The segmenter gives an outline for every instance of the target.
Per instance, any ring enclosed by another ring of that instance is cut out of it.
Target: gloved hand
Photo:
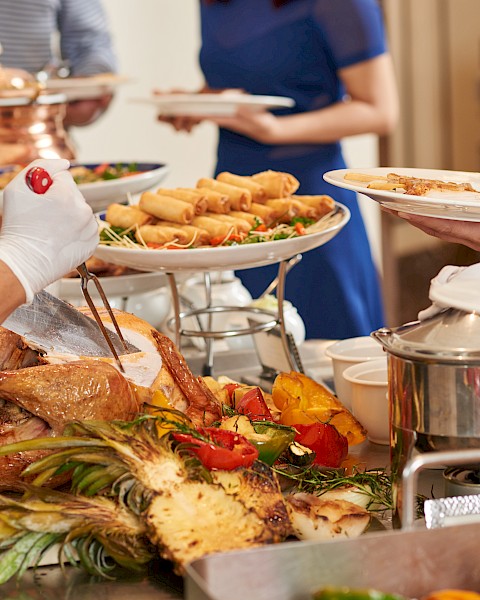
[[[465,267],[453,266],[449,265],[444,267],[435,278],[431,280],[429,295],[432,305],[418,314],[418,320],[425,320],[446,309],[453,308],[470,312],[480,312],[480,263]]]
[[[34,161],[14,178],[6,187],[3,194],[3,221],[0,233],[0,258],[13,272],[24,287],[27,302],[31,302],[36,293],[74,269],[92,255],[98,243],[98,226],[92,212],[68,171],[70,161],[63,159],[39,159]],[[30,190],[25,181],[25,174],[34,166],[44,168],[50,175],[53,181],[51,187],[43,194],[38,194]]]

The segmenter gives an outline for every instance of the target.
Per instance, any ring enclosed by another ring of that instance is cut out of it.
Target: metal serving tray
[[[464,521],[452,522],[451,526],[426,530],[424,519],[415,521],[414,506],[417,491],[424,493],[418,476],[427,469],[445,464],[471,463],[479,458],[479,450],[429,453],[415,457],[409,462],[403,476],[404,502],[402,529],[368,533],[358,538],[321,542],[291,542],[246,551],[212,555],[193,562],[188,566],[185,581],[185,600],[244,600],[250,598],[257,600],[310,600],[314,592],[328,586],[345,586],[353,588],[373,588],[385,592],[400,594],[410,598],[420,598],[433,591],[445,588],[459,588],[480,591],[480,562],[477,557],[480,547],[480,524],[477,517],[466,525]],[[372,452],[374,445],[354,449],[357,457],[365,460],[366,466],[371,469],[372,461],[381,457]],[[442,471],[433,471],[424,483],[434,483]]]
[[[393,531],[372,534],[352,540],[321,542],[292,542],[252,550],[214,555],[195,561],[188,566],[185,584],[185,600],[311,600],[312,593],[326,586],[346,586],[354,588],[373,588],[386,592],[402,594],[410,598],[419,598],[432,591],[451,587],[480,591],[480,563],[478,556],[480,545],[480,524],[470,524],[431,530]]]

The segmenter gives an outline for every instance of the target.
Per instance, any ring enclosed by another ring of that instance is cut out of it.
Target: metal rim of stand
[[[211,306],[212,297],[211,280],[209,271],[204,273],[206,297],[206,307],[182,312],[180,308],[180,298],[174,273],[170,271],[167,275],[171,292],[174,315],[167,323],[168,328],[174,332],[176,345],[180,352],[182,337],[201,337],[205,339],[206,349],[206,361],[203,375],[211,375],[213,368],[213,340],[253,334],[268,331],[277,326],[279,327],[283,350],[292,371],[296,369],[289,348],[284,316],[284,304],[285,284],[287,269],[287,259],[279,262],[277,291],[278,311],[277,317],[265,323],[237,330],[212,330],[212,317],[214,313],[234,312],[234,311],[271,316],[268,311],[255,307]],[[207,328],[201,331],[182,329],[182,320],[188,317],[197,317],[201,315],[208,315]]]

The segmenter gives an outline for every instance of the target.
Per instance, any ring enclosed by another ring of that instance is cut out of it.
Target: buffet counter
[[[173,574],[170,563],[160,560],[151,563],[146,574],[133,575],[121,572],[116,580],[106,580],[90,577],[81,570],[70,566],[61,568],[56,564],[42,566],[36,569],[28,569],[19,582],[14,579],[1,587],[1,597],[10,600],[129,600],[133,597],[137,600],[172,600],[184,598],[188,600],[199,600],[205,598],[202,594],[198,595],[194,584],[187,577],[188,585],[184,589],[184,579]],[[215,376],[226,375],[236,380],[261,381],[262,370],[255,352],[251,350],[220,351],[215,354]],[[330,359],[325,358],[324,349],[331,341],[310,340],[301,345],[299,349],[303,365],[307,374],[328,386],[332,386],[332,371]],[[389,446],[366,442],[350,448],[349,456],[352,463],[366,469],[385,468],[390,463]],[[421,482],[420,492],[428,496],[440,497],[443,493],[441,471],[429,471]],[[200,373],[204,359],[203,353],[194,348],[186,348],[184,354],[190,367],[194,373]],[[391,529],[391,521],[388,516],[381,519],[374,519],[370,528],[364,535],[368,537],[375,536]],[[52,553],[51,563],[55,563],[56,554]]]
[[[69,566],[62,569],[58,566],[41,567],[36,570],[29,569],[19,582],[12,580],[1,587],[0,597],[6,600],[165,600],[175,600],[179,599],[196,600],[196,594],[192,592],[185,595],[183,578],[173,575],[170,563],[162,561],[150,563],[147,575],[134,575],[121,573],[115,581],[96,579],[89,576],[79,569]],[[367,468],[384,467],[389,463],[389,450],[387,446],[372,444],[367,441],[352,448],[351,456],[358,457],[358,462]],[[371,530],[388,529],[388,523],[377,523]]]

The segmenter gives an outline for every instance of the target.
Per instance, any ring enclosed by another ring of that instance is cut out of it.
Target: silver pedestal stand
[[[289,344],[285,327],[284,308],[285,281],[288,261],[284,260],[279,263],[277,296],[278,304],[278,312],[277,317],[263,323],[259,323],[246,328],[228,331],[222,330],[212,330],[212,316],[219,313],[238,312],[267,315],[271,318],[272,314],[260,308],[250,307],[228,306],[211,306],[211,282],[210,273],[205,272],[206,306],[203,308],[181,312],[180,305],[180,298],[174,272],[167,272],[171,292],[174,315],[166,324],[175,334],[175,343],[180,352],[182,337],[200,337],[205,339],[206,349],[206,360],[202,375],[207,376],[212,374],[213,366],[213,340],[254,334],[271,330],[278,326],[280,333],[283,348],[291,370],[296,370],[296,366],[292,358]],[[201,315],[208,315],[207,329],[196,330],[182,329],[182,320],[188,317],[197,317]]]

